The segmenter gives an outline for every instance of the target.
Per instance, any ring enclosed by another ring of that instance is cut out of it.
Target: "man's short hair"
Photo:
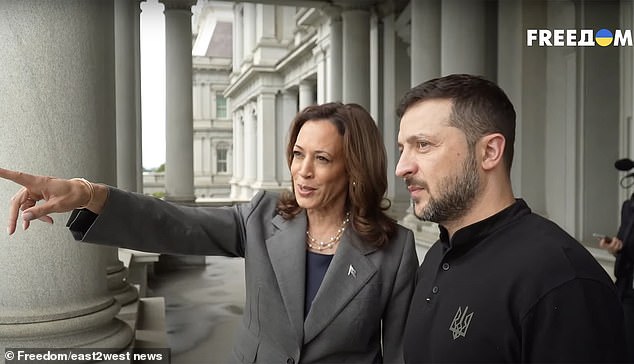
[[[467,74],[454,74],[427,81],[409,90],[403,97],[397,110],[397,114],[400,119],[410,107],[426,100],[439,99],[444,99],[452,101],[452,109],[449,119],[450,125],[463,131],[470,146],[474,147],[476,142],[483,136],[493,133],[501,133],[506,140],[503,158],[509,174],[512,164],[514,149],[516,115],[513,105],[502,89],[494,83],[481,77]]]

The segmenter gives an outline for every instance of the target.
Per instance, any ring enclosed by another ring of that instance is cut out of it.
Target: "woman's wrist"
[[[72,181],[80,182],[87,193],[86,202],[81,206],[77,208],[82,209],[87,209],[97,214],[101,213],[108,197],[109,191],[108,187],[105,185],[91,182],[83,178],[73,178]]]

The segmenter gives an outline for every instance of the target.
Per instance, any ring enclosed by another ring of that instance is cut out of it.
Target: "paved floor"
[[[155,273],[149,282],[148,296],[164,296],[166,311],[166,325],[169,344],[172,350],[172,364],[206,363],[223,364],[229,362],[236,328],[242,315],[244,304],[244,269],[243,260],[239,258],[206,257],[207,266],[181,268],[167,272]]]

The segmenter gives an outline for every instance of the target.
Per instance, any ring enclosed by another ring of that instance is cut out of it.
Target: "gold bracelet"
[[[95,194],[95,190],[93,184],[87,180],[83,178],[72,178],[71,181],[78,181],[84,184],[88,188],[90,196],[89,201],[84,205],[76,208],[79,209],[86,209],[91,202],[93,201]]]

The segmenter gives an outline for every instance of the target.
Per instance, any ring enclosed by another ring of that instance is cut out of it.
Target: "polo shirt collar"
[[[494,232],[512,222],[520,217],[531,213],[530,209],[523,199],[516,199],[515,203],[495,214],[485,219],[459,229],[454,235],[452,239],[449,239],[449,235],[447,229],[439,224],[440,236],[440,240],[443,246],[444,250],[466,246],[473,246],[480,242],[489,236]]]

